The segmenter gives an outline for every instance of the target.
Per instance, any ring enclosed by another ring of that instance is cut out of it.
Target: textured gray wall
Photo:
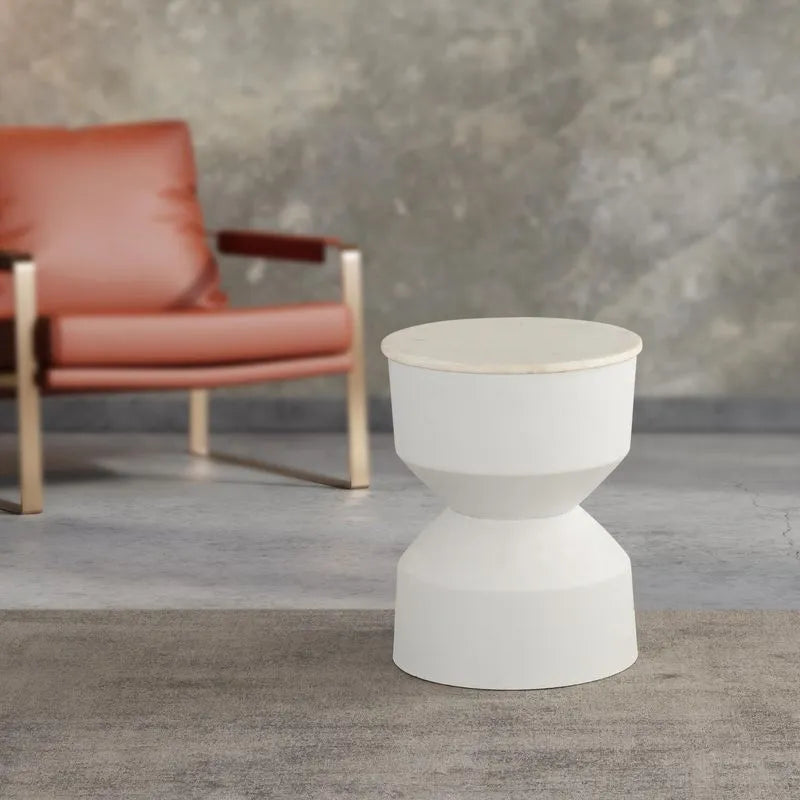
[[[638,391],[644,395],[800,395],[800,5],[794,0],[513,0],[17,0],[0,4],[0,123],[79,123],[166,116],[185,116],[194,127],[208,222],[338,234],[362,243],[368,258],[367,309],[372,392],[387,392],[378,340],[392,329],[431,319],[475,315],[541,314],[595,318],[632,327],[645,338]],[[335,289],[335,270],[225,263],[225,282],[238,302],[267,303],[295,297],[321,297]],[[278,390],[288,395],[330,394],[338,385],[329,380],[292,384]]]

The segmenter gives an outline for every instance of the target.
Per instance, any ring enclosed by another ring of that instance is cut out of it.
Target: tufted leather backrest
[[[70,129],[60,128],[0,128],[0,249],[32,253],[37,265],[39,313],[165,310],[173,308],[217,307],[225,302],[219,289],[217,266],[207,244],[196,189],[196,173],[189,130],[182,121],[161,121]],[[11,275],[0,271],[0,318],[14,315]]]

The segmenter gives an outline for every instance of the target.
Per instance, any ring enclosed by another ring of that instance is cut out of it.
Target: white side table
[[[425,528],[400,559],[397,571],[394,660],[402,670],[424,679],[457,686],[498,689],[544,688],[587,682],[617,673],[636,661],[637,651],[630,559],[608,532],[579,505],[623,460],[630,447],[636,357],[643,346],[639,335],[613,325],[568,319],[502,318],[457,320],[421,325],[396,332],[383,339],[382,350],[389,361],[395,444],[398,455],[414,473],[447,503],[448,508]]]

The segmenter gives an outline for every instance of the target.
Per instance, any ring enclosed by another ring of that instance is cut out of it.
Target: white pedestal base
[[[601,525],[579,506],[559,516],[519,520],[497,520],[468,517],[447,508],[410,546],[398,563],[395,621],[394,662],[404,671],[427,680],[456,686],[490,689],[527,689],[563,686],[605,678],[630,666],[637,659],[637,650],[630,559]]]

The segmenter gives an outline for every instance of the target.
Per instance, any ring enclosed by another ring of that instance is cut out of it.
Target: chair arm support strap
[[[327,247],[342,249],[346,248],[338,239],[325,237],[316,237],[286,234],[263,231],[237,230],[221,230],[216,233],[217,248],[220,253],[246,256],[315,263],[321,264],[325,262]]]
[[[4,270],[9,271],[13,270],[15,264],[22,262],[30,262],[33,260],[33,256],[27,253],[16,251],[5,251],[0,249],[0,270]]]

